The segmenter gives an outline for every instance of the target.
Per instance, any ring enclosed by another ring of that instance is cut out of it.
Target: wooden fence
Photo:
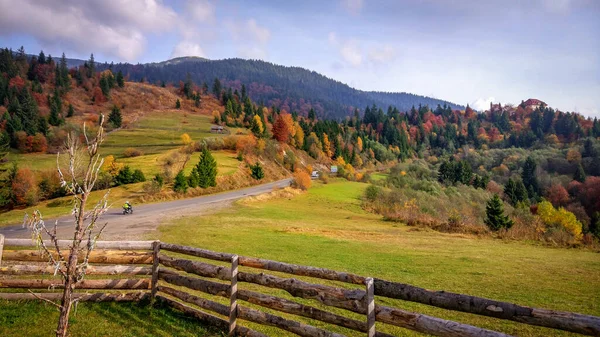
[[[410,285],[320,268],[297,265],[153,241],[133,241],[125,242],[106,241],[98,243],[90,261],[89,275],[104,275],[83,280],[77,285],[79,301],[135,301],[148,297],[153,301],[159,301],[209,324],[229,332],[229,336],[266,336],[237,323],[242,320],[275,327],[302,336],[344,336],[338,333],[270,313],[275,311],[303,317],[355,331],[360,335],[385,337],[391,335],[377,330],[376,323],[387,324],[437,336],[508,336],[502,333],[442,319],[376,303],[376,296],[420,303],[446,309],[600,337],[600,317],[528,307],[477,297],[440,291],[432,291]],[[0,266],[0,288],[37,289],[56,289],[52,279],[15,278],[23,275],[51,275],[55,270],[44,265],[18,264],[14,263],[47,261],[35,250],[2,249],[2,239],[0,235],[0,261],[10,261],[10,265]],[[322,307],[335,307],[337,312],[353,312],[351,317],[275,296],[238,288],[238,283],[246,283],[285,291],[294,297],[310,300]],[[58,292],[27,293],[0,293],[0,299],[32,299],[38,298],[58,299]],[[32,247],[31,240],[6,239],[4,247]],[[198,296],[200,293],[226,298],[229,305]],[[278,276],[260,272],[254,274],[253,269],[275,272]],[[313,283],[313,279],[327,280],[326,284]],[[207,260],[221,261],[215,264],[203,262]],[[337,282],[347,283],[353,286],[343,287]],[[302,280],[284,276],[301,276]],[[254,308],[242,305],[249,302]],[[62,245],[68,246],[69,242],[65,240]],[[100,289],[105,292],[88,292]],[[108,278],[117,276],[129,278]]]

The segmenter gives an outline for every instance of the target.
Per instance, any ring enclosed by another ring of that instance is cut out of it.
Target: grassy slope
[[[181,337],[204,336],[221,336],[221,334],[215,331],[208,330],[197,323],[194,319],[186,317],[179,312],[168,308],[156,308],[152,310],[147,306],[130,303],[83,303],[78,305],[76,314],[71,314],[70,325],[70,335],[75,336],[98,337],[152,337],[156,336],[165,337],[176,336]],[[29,301],[12,302],[0,301],[0,336],[23,337],[33,337],[52,336],[58,317],[58,311],[50,305]]]
[[[328,185],[317,185],[306,194],[289,199],[280,199],[251,203],[200,218],[183,218],[161,228],[161,240],[165,241],[306,265],[324,267],[408,283],[431,289],[439,289],[545,308],[600,315],[600,259],[597,253],[573,249],[555,249],[518,242],[474,238],[428,231],[419,231],[402,225],[381,221],[379,217],[362,211],[358,198],[366,184],[337,181]],[[432,308],[422,305],[385,299],[378,303],[394,303],[400,307],[522,336],[543,336],[559,334],[555,331]],[[395,333],[413,335],[409,332],[395,330]],[[267,329],[273,334],[277,330]]]

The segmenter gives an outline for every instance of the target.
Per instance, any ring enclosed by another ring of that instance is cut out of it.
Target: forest
[[[160,63],[140,64],[100,64],[99,69],[106,69],[110,67],[116,71],[121,71],[133,81],[144,80],[153,83],[178,83],[189,75],[194,82],[200,84],[205,83],[209,85],[217,77],[227,86],[241,91],[241,84],[245,84],[252,100],[269,106],[274,105],[282,110],[295,111],[305,116],[312,107],[320,117],[340,120],[355,108],[362,108],[368,105],[393,105],[403,110],[409,110],[411,106],[420,104],[434,106],[438,104],[446,104],[458,109],[465,107],[433,98],[406,93],[389,93],[360,91],[338,81],[326,77],[316,72],[297,67],[286,67],[259,60],[227,59],[223,60],[211,60],[196,58],[181,58]]]
[[[516,227],[536,239],[570,244],[595,241],[600,223],[600,121],[572,112],[557,111],[538,99],[523,100],[519,105],[492,103],[488,111],[477,112],[467,105],[463,110],[447,103],[381,106],[371,102],[351,99],[352,89],[339,83],[328,88],[337,92],[341,102],[348,97],[347,107],[364,104],[364,108],[354,108],[342,118],[338,111],[309,105],[307,110],[274,103],[267,105],[264,97],[255,100],[257,81],[277,77],[296,90],[304,89],[302,99],[318,101],[322,91],[331,81],[317,74],[309,75],[299,68],[289,68],[284,75],[264,68],[284,69],[263,62],[238,60],[185,62],[169,65],[98,65],[92,57],[77,67],[69,68],[65,56],[55,60],[42,52],[34,57],[28,57],[23,48],[15,52],[5,49],[0,52],[0,139],[2,154],[56,151],[69,130],[77,127],[71,122],[75,113],[72,102],[66,102],[66,93],[75,88],[83,89],[90,105],[111,102],[111,92],[122,90],[128,81],[142,79],[167,88],[179,97],[173,106],[202,106],[210,96],[219,101],[222,108],[213,110],[211,118],[214,124],[248,129],[250,133],[223,139],[209,139],[190,147],[189,152],[225,149],[238,151],[240,158],[250,154],[277,162],[292,172],[311,170],[312,165],[338,165],[338,175],[350,180],[369,181],[369,174],[378,166],[393,167],[386,179],[374,184],[365,197],[365,207],[392,221],[426,225],[441,230],[459,230],[477,233],[488,231],[513,234]],[[27,178],[30,174],[3,160],[2,207],[8,209],[28,204],[28,190],[36,184],[45,199],[62,195],[52,177]],[[146,180],[141,172],[113,170],[103,187]],[[112,128],[122,127],[121,107],[113,105],[108,118]],[[194,172],[187,178],[179,171],[177,188],[184,194],[183,181],[197,182]],[[313,159],[311,165],[299,158],[298,151]],[[228,68],[230,80],[219,75],[224,68]],[[255,167],[253,177],[265,175]],[[307,78],[321,79],[317,85]],[[242,65],[253,67],[237,72]],[[530,223],[538,223],[540,228],[531,228]],[[495,219],[490,220],[489,212],[495,213]],[[203,72],[201,81],[196,75]]]

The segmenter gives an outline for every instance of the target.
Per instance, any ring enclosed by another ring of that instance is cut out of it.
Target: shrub
[[[264,179],[264,174],[262,166],[261,167],[260,162],[258,162],[254,165],[250,165],[251,175],[254,179],[259,180],[261,180],[263,177]]]
[[[132,183],[143,182],[147,181],[143,173],[140,169],[136,169],[133,173],[132,178],[133,179]]]
[[[305,171],[300,169],[295,170],[293,183],[294,187],[304,190],[307,190],[311,185],[311,179],[309,174]]]
[[[124,150],[123,155],[124,157],[128,158],[137,157],[143,155],[143,152],[140,150],[133,148],[128,148]]]
[[[25,205],[30,206],[35,205],[38,201],[38,188],[35,182],[33,173],[27,168],[21,168],[16,171],[16,175],[12,181],[12,191],[14,194],[16,204],[21,205]]]
[[[381,188],[378,186],[370,184],[365,190],[364,194],[367,201],[371,202],[375,202],[380,195],[381,193]]]
[[[568,211],[562,207],[555,209],[551,203],[547,201],[543,201],[538,204],[537,213],[545,224],[550,227],[557,226],[563,228],[568,232],[578,239],[581,237],[582,229],[582,223],[578,221],[574,214]]]
[[[164,178],[160,174],[156,174],[154,178],[150,181],[144,185],[144,191],[149,194],[156,194],[160,192],[163,186],[164,182]]]

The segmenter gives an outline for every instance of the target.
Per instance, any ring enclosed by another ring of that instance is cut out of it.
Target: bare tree
[[[80,137],[72,132],[68,135],[64,151],[68,160],[68,166],[62,170],[59,162],[60,152],[57,156],[58,174],[62,185],[73,198],[74,229],[72,242],[68,248],[69,252],[67,258],[62,254],[57,235],[57,221],[51,231],[47,228],[40,212],[36,210],[31,217],[26,217],[26,225],[31,229],[33,238],[39,250],[48,257],[49,263],[54,266],[55,274],[61,276],[64,289],[60,305],[52,303],[58,307],[60,314],[56,333],[57,337],[67,336],[69,314],[74,303],[73,294],[76,284],[84,278],[88,264],[90,253],[94,248],[96,241],[107,224],[98,229],[98,221],[100,216],[108,210],[108,191],[102,199],[95,204],[92,210],[86,212],[86,206],[90,195],[97,180],[100,169],[104,160],[99,156],[98,149],[103,140],[104,133],[103,128],[104,116],[101,115],[100,124],[94,138],[88,138],[85,122],[83,126],[83,137],[85,144],[80,141]],[[56,250],[54,255],[50,249]],[[83,257],[80,262],[79,257]]]

